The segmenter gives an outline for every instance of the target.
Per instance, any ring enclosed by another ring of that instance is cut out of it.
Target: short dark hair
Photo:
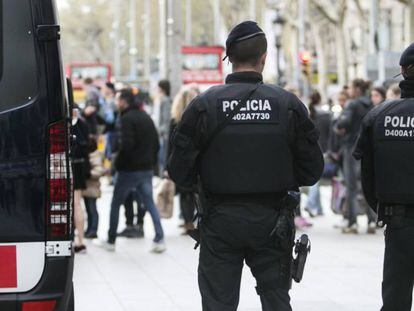
[[[110,89],[114,94],[116,90],[115,87],[114,83],[110,82],[106,82],[105,85],[108,89]]]
[[[164,80],[160,80],[158,83],[159,88],[168,96],[170,96],[171,90],[171,86],[169,81],[165,79]]]
[[[384,87],[378,86],[379,87],[374,87],[370,90],[372,91],[370,92],[375,91],[380,94],[383,99],[386,99],[386,89]]]
[[[123,100],[130,106],[135,104],[135,98],[134,94],[132,90],[127,88],[128,89],[123,89],[118,92],[119,96],[119,99]]]
[[[267,40],[264,35],[260,35],[244,41],[238,42],[231,46],[231,47],[227,53],[229,57],[230,61],[233,65],[250,64],[248,65],[256,66],[260,60],[260,59],[267,51]]]
[[[360,89],[362,94],[364,94],[370,89],[371,85],[371,81],[366,81],[362,79],[358,78],[355,79],[351,81],[351,82],[354,88]]]
[[[89,77],[88,77],[86,78],[85,78],[83,82],[84,82],[85,85],[89,85],[93,84],[93,79]]]

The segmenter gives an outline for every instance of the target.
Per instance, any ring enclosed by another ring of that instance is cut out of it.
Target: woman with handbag
[[[199,93],[198,87],[196,85],[184,86],[180,91],[175,97],[172,106],[171,114],[172,118],[170,125],[169,137],[170,137],[169,141],[171,142],[171,138],[174,131],[177,125],[180,121],[183,113],[185,109],[191,102]],[[194,225],[193,221],[195,210],[196,203],[195,202],[195,193],[191,191],[186,190],[176,186],[176,193],[178,193],[180,197],[180,205],[181,213],[184,219],[184,234],[188,234],[189,231],[194,230]],[[169,145],[168,152],[168,156],[170,155],[171,147]]]

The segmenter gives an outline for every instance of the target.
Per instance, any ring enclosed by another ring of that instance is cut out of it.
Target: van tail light
[[[22,311],[54,311],[55,309],[56,304],[56,300],[49,300],[47,301],[25,302],[23,302],[22,307]]]
[[[72,235],[73,196],[72,177],[71,167],[69,157],[69,125],[67,121],[60,121],[49,126],[48,133],[48,195],[49,193],[47,212],[48,240],[66,240],[71,239]]]

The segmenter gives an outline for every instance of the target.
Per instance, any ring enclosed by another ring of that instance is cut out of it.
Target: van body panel
[[[54,0],[0,0],[0,229],[0,265],[2,247],[8,263],[13,268],[12,259],[15,255],[15,273],[16,283],[13,283],[13,274],[8,272],[8,277],[3,277],[4,286],[0,290],[0,311],[21,311],[22,301],[56,300],[57,304],[55,311],[66,311],[72,288],[73,266],[73,250],[66,256],[53,257],[47,248],[49,202],[48,132],[51,124],[69,119],[69,113],[66,83],[58,40],[43,41],[38,38],[38,26],[58,25],[57,13]],[[62,243],[66,245],[73,237],[69,234]],[[69,148],[65,156],[69,156]]]
[[[16,274],[11,278],[15,277],[16,282],[14,287],[2,287],[0,282],[0,293],[12,293],[27,292],[36,286],[42,277],[45,263],[45,242],[38,242],[36,243],[27,243],[5,244],[0,244],[0,256],[3,260],[3,264],[6,262],[4,269],[8,269],[8,273]],[[8,253],[2,251],[2,249],[7,249],[15,247],[15,254],[13,257]],[[4,258],[8,256],[10,258]]]
[[[46,173],[46,131],[49,121],[48,102],[43,99],[47,97],[47,91],[42,92],[40,87],[41,81],[38,68],[41,68],[40,54],[35,34],[36,27],[33,21],[31,1],[27,0],[14,1],[0,0],[2,31],[2,73],[0,81],[0,226],[0,242],[36,242],[45,241]]]

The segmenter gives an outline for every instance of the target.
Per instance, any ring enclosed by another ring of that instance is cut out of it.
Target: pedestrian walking
[[[364,120],[361,133],[354,153],[355,159],[361,159],[362,167],[362,184],[366,198],[372,208],[378,212],[378,219],[380,224],[386,224],[384,264],[382,290],[383,306],[381,311],[411,311],[414,280],[414,193],[412,187],[414,148],[413,142],[414,122],[414,43],[403,52],[400,61],[401,70],[404,79],[400,84],[402,99],[392,100],[371,111]]]
[[[134,191],[130,193],[124,203],[125,214],[126,224],[125,222],[126,227],[123,231],[118,233],[118,237],[135,238],[143,238],[145,234],[144,231],[144,218],[146,214],[146,210],[143,205],[142,200],[138,192],[134,190]],[[136,214],[135,210],[134,201],[136,204]],[[136,225],[135,222],[135,214],[136,216]]]
[[[115,102],[115,96],[116,92],[114,84],[110,82],[106,82],[102,89],[101,103],[100,112],[100,116],[104,123],[105,127],[104,132],[106,136],[105,151],[105,155],[108,160],[111,161],[115,143],[116,139],[116,128],[117,110]]]
[[[388,89],[386,94],[386,98],[389,99],[393,100],[396,99],[400,99],[401,97],[401,91],[400,87],[398,83],[394,83],[396,84],[392,84]]]
[[[234,311],[238,307],[241,278],[244,260],[257,280],[257,292],[260,296],[263,310],[291,310],[289,292],[291,281],[291,266],[293,239],[293,210],[297,207],[286,204],[288,190],[296,190],[300,186],[309,186],[316,183],[323,171],[323,158],[318,143],[318,134],[308,116],[306,108],[296,96],[276,86],[263,83],[262,73],[266,62],[267,44],[265,34],[255,22],[249,21],[237,25],[230,33],[226,43],[228,57],[233,67],[233,73],[226,78],[226,84],[213,87],[196,98],[185,111],[173,139],[173,149],[169,164],[169,175],[180,187],[190,189],[200,180],[203,216],[199,227],[201,246],[199,261],[198,278],[204,311]],[[286,220],[287,236],[283,238],[273,233],[278,218]]]
[[[169,129],[171,118],[171,109],[172,105],[171,94],[171,86],[169,80],[161,80],[158,84],[158,98],[156,112],[157,127],[158,129],[160,141],[159,164],[159,176],[163,176],[164,170],[166,169],[166,165],[168,148],[168,141]]]
[[[85,238],[89,239],[93,239],[97,238],[97,232],[99,224],[99,214],[97,208],[97,199],[101,197],[102,193],[100,188],[101,186],[100,179],[105,173],[105,169],[103,165],[103,160],[104,156],[101,151],[96,150],[89,155],[90,171],[89,177],[86,183],[86,188],[82,192],[82,196],[84,200],[87,216],[87,228],[85,232]]]
[[[310,118],[313,122],[318,130],[320,134],[319,139],[319,143],[322,151],[325,155],[328,150],[329,137],[330,135],[332,118],[329,112],[325,111],[321,108],[322,104],[322,98],[319,92],[315,90],[312,93],[310,97],[309,108],[309,114]],[[305,210],[309,213],[311,217],[319,216],[323,215],[323,210],[321,201],[320,196],[320,182],[317,182],[316,184],[309,188],[308,198],[306,204]]]
[[[349,83],[348,93],[351,99],[346,105],[336,123],[336,132],[343,137],[342,142],[343,146],[342,150],[343,154],[343,170],[346,187],[347,219],[348,222],[346,227],[342,229],[343,233],[347,234],[351,233],[358,234],[357,212],[360,207],[357,199],[359,188],[359,179],[360,165],[352,156],[353,149],[356,142],[362,121],[366,114],[371,110],[373,106],[370,100],[366,95],[371,83],[360,79],[355,79]],[[367,206],[365,212],[368,217],[368,226],[367,233],[375,233],[376,226],[375,221],[375,215]]]
[[[166,249],[164,241],[164,234],[159,215],[153,199],[153,189],[152,184],[153,172],[157,162],[157,157],[159,149],[158,135],[154,124],[150,116],[136,105],[133,92],[129,89],[124,89],[117,93],[116,102],[121,115],[120,120],[121,129],[118,153],[115,160],[115,166],[117,173],[114,191],[111,205],[110,220],[110,227],[108,233],[108,241],[104,243],[104,247],[111,251],[115,250],[120,207],[125,201],[130,193],[136,190],[139,194],[145,207],[151,215],[155,230],[152,252],[162,252]]]
[[[175,97],[172,105],[171,114],[172,117],[170,127],[170,144],[168,152],[170,157],[172,149],[171,143],[173,135],[176,129],[179,122],[181,121],[182,115],[184,111],[194,98],[198,95],[195,88],[193,87],[184,86],[180,91]],[[196,206],[195,199],[195,194],[193,189],[189,190],[178,186],[175,191],[179,194],[180,209],[184,220],[184,234],[188,234],[192,230],[194,230],[194,224],[193,224]]]
[[[74,251],[77,253],[86,252],[86,247],[84,243],[84,212],[81,204],[82,196],[82,190],[86,190],[86,181],[90,174],[89,154],[90,150],[90,143],[88,127],[85,121],[80,116],[79,107],[75,104],[72,113],[72,135],[77,138],[73,140],[71,152],[73,175],[74,199],[74,220],[77,233],[77,240],[74,247]]]
[[[374,106],[377,106],[382,104],[386,99],[386,89],[382,87],[375,87],[371,89],[370,96],[371,101]]]

